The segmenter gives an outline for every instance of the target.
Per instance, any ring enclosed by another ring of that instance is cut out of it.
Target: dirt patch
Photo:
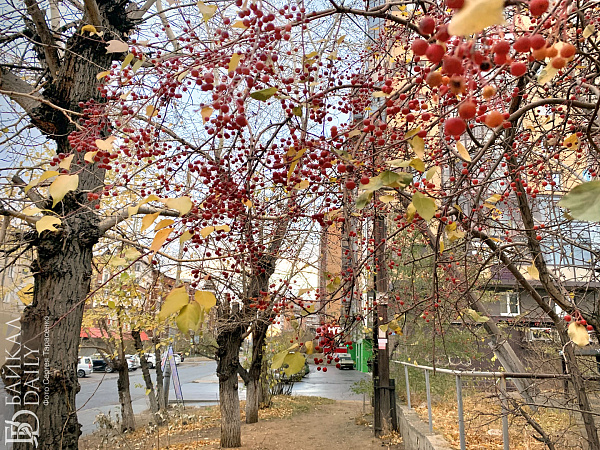
[[[307,397],[280,397],[275,400],[273,407],[260,411],[260,421],[255,424],[242,424],[242,450],[279,450],[287,448],[302,450],[322,450],[359,448],[365,450],[378,449],[401,450],[405,449],[397,436],[390,436],[383,439],[374,438],[370,425],[371,417],[362,415],[362,402],[338,401]],[[126,437],[117,433],[97,432],[80,440],[80,450],[125,448],[140,450],[160,449],[187,450],[200,448],[219,449],[219,426],[218,407],[187,409],[170,423],[169,427],[162,427],[158,430],[154,427],[142,427]]]

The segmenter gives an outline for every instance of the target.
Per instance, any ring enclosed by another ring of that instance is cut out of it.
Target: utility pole
[[[380,213],[376,212],[373,219],[374,259],[374,266],[376,274],[374,280],[376,307],[372,308],[375,317],[373,333],[374,337],[374,345],[377,345],[376,362],[373,366],[373,376],[375,395],[374,431],[376,435],[387,434],[396,425],[392,423],[391,405],[393,400],[391,397],[388,346],[387,331],[381,330],[380,325],[388,322],[387,304],[388,278],[385,253],[386,239],[385,216]]]

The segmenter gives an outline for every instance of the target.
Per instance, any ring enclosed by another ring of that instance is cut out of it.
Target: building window
[[[516,316],[520,314],[520,297],[518,292],[506,292],[503,300],[501,303],[501,316]]]

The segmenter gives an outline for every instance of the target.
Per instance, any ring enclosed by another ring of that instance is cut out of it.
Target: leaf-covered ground
[[[382,439],[375,438],[369,425],[370,417],[363,416],[361,402],[345,401],[336,401],[314,397],[297,397],[282,396],[274,398],[272,407],[260,410],[259,414],[260,420],[255,424],[242,424],[242,450],[278,450],[285,449],[308,450],[322,450],[359,448],[364,450],[375,449],[403,450],[401,439],[395,436],[389,436]],[[148,422],[148,417],[137,417],[139,429],[128,435],[101,430],[80,440],[80,450],[124,448],[128,449],[147,450],[153,449],[188,450],[200,448],[215,449],[219,448],[219,411],[217,407],[187,408],[176,417],[171,417],[169,427],[162,427],[158,430],[154,427],[140,425]]]
[[[467,396],[463,401],[465,416],[466,448],[472,450],[503,450],[501,411],[497,397]],[[569,415],[567,411],[548,408],[540,408],[536,414],[528,411],[552,438],[556,447],[563,450],[585,448],[584,441],[578,433],[579,426],[574,418]],[[446,400],[433,405],[433,416],[434,430],[443,435],[450,445],[456,449],[460,448],[457,407],[455,400]],[[547,448],[544,444],[535,439],[533,430],[522,417],[511,414],[509,418],[509,441],[511,450],[543,450]],[[427,423],[428,419],[426,403],[422,402],[414,409],[423,421]]]

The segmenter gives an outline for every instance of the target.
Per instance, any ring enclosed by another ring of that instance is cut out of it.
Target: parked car
[[[85,357],[81,356],[83,357],[79,357],[78,361],[77,372],[77,376],[81,378],[91,374],[93,370],[93,365],[91,357]]]
[[[180,354],[178,353],[174,353],[175,364],[178,365],[182,362],[182,358]]]
[[[345,353],[337,354],[337,358],[339,358],[339,363],[338,361],[339,367],[337,368],[341,369],[345,369],[347,368],[353,370],[354,368],[354,362],[350,354]]]
[[[145,353],[144,355],[148,364],[151,369],[155,367],[156,365],[156,355],[153,353]]]
[[[185,358],[184,354],[181,352],[176,352],[175,354],[180,356],[181,362],[184,362]]]
[[[141,367],[139,356],[136,354],[126,354],[125,357],[128,362],[129,370],[135,370],[140,367]]]
[[[114,369],[111,364],[104,359],[100,357],[94,357],[92,360],[93,366],[93,370],[97,372],[103,372],[110,373],[114,371]]]

